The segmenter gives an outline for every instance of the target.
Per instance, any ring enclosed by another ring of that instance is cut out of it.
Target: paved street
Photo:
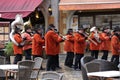
[[[65,78],[65,80],[84,80],[82,79],[81,71],[76,71],[72,69],[65,66],[64,66],[65,57],[67,56],[65,54],[62,54],[59,56],[59,59],[60,59],[60,65],[62,67],[62,69],[56,71],[60,73],[63,73]],[[45,67],[46,66],[46,60],[44,60],[43,65]],[[99,60],[101,58],[102,53],[99,54]],[[85,57],[86,55],[90,55],[90,53],[87,53],[85,54]],[[109,53],[109,61],[111,56]],[[42,72],[46,70],[41,71]],[[41,73],[40,73],[41,74]],[[41,76],[41,75],[40,76]]]

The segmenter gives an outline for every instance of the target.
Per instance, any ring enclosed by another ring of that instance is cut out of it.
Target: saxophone
[[[15,30],[15,26],[22,28],[23,28],[24,23],[23,22],[22,15],[17,14],[14,21],[11,23],[11,30],[10,35],[9,35],[11,40],[14,44],[18,46],[19,44],[14,40],[13,35],[13,34]]]

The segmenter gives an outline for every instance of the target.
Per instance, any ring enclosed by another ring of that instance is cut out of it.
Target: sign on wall
[[[75,31],[79,30],[78,29],[78,16],[73,16],[71,22],[71,28]]]

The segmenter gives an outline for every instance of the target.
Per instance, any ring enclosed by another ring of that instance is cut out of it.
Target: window
[[[10,22],[0,22],[0,41],[6,42],[9,41],[9,28]]]

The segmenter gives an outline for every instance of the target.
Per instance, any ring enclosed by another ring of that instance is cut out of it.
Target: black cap
[[[52,24],[50,24],[49,26],[50,28],[54,28],[56,27]]]
[[[115,32],[120,31],[120,27],[119,26],[115,26],[117,27],[114,27],[113,32]]]
[[[103,27],[102,31],[106,30],[107,29],[111,29],[108,27]]]
[[[31,27],[27,25],[23,26],[25,27],[25,31],[29,29],[31,29]]]
[[[81,27],[79,28],[77,29],[79,30],[86,30],[82,27]]]

